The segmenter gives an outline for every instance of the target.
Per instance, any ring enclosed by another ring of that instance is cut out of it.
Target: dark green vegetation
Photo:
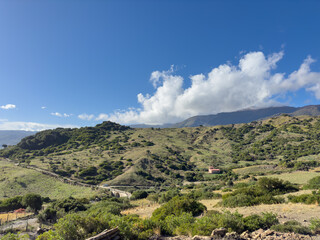
[[[17,196],[0,201],[0,212],[3,212],[12,211],[16,209],[23,208],[29,208],[33,211],[36,212],[41,209],[43,201],[43,200],[40,195],[31,193],[30,193],[23,196]]]
[[[133,129],[110,122],[105,122],[94,127],[88,127],[77,129],[57,129],[40,132],[35,135],[24,138],[17,146],[9,147],[0,151],[0,156],[12,159],[26,166],[28,165],[48,170],[64,177],[76,178],[83,182],[91,184],[97,184],[104,182],[115,185],[135,186],[140,185],[148,186],[153,185],[161,185],[180,184],[184,181],[213,181],[219,184],[231,184],[240,177],[247,178],[251,175],[232,172],[231,169],[255,165],[263,165],[267,170],[263,173],[272,173],[299,170],[305,171],[319,166],[320,140],[320,117],[291,117],[286,115],[259,122],[227,126],[174,129]],[[213,166],[221,169],[223,174],[213,175],[207,173],[208,166]]]
[[[313,233],[312,232],[309,227],[303,226],[302,225],[302,224],[294,220],[291,220],[286,222],[285,223],[272,226],[271,229],[272,229],[279,232],[293,232],[301,234],[305,234],[305,235]]]
[[[234,207],[251,206],[261,204],[272,204],[283,203],[284,199],[280,197],[274,197],[277,195],[286,193],[291,192],[298,191],[298,188],[294,186],[290,183],[278,179],[270,178],[263,177],[258,180],[256,184],[249,186],[242,187],[235,190],[232,193],[226,194],[223,197],[222,205],[226,207]]]
[[[266,213],[259,215],[252,215],[245,217],[237,213],[226,212],[222,213],[214,211],[208,212],[200,218],[195,217],[205,211],[205,206],[194,200],[183,197],[175,197],[156,210],[150,219],[142,219],[135,215],[122,216],[119,211],[114,211],[114,209],[124,209],[129,206],[127,202],[117,199],[111,198],[90,206],[87,210],[76,213],[70,213],[59,219],[54,226],[54,231],[52,230],[38,237],[39,240],[54,239],[84,239],[102,231],[106,228],[112,228],[118,226],[124,239],[147,239],[156,232],[168,235],[210,235],[212,230],[219,227],[224,227],[230,230],[240,233],[246,230],[253,231],[260,228],[266,229],[274,225],[279,223],[275,215],[270,213]]]

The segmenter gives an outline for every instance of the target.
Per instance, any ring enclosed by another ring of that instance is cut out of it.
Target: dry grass
[[[311,171],[295,171],[297,172],[286,173],[270,175],[266,175],[266,177],[271,177],[278,178],[283,180],[288,181],[292,183],[301,184],[305,184],[312,178],[318,176],[320,176],[320,174],[319,172]]]
[[[159,207],[160,207],[160,204],[151,202],[146,199],[142,199],[140,200],[132,201],[131,203],[136,206],[138,207],[136,207],[122,211],[121,213],[126,215],[131,214],[136,214],[140,216],[142,218],[150,218],[152,215],[153,211]]]
[[[10,213],[0,213],[0,220],[1,224],[5,223],[6,222],[15,220],[19,218],[21,218],[32,214],[30,213],[12,213],[8,212]]]
[[[214,199],[209,200],[201,200],[200,202],[204,204],[207,208],[207,210],[216,210],[222,212],[224,211],[237,212],[245,216],[255,214],[259,214],[267,212],[271,212],[277,215],[280,222],[285,222],[291,220],[296,220],[305,225],[309,225],[310,219],[315,218],[320,218],[320,206],[315,204],[311,205],[307,205],[298,203],[294,203],[274,204],[268,205],[264,204],[255,206],[245,207],[229,208],[219,207],[215,207],[220,200]],[[304,190],[293,194],[297,195],[311,192],[308,190]]]

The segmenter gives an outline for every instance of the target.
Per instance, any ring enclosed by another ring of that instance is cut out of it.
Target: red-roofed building
[[[214,167],[210,166],[208,170],[208,172],[212,174],[216,174],[220,173],[220,169],[215,169]]]

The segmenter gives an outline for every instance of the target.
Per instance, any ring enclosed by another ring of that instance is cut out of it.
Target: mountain
[[[288,114],[292,116],[302,116],[300,115],[316,116],[320,115],[320,105],[308,105],[310,106],[298,107],[291,107],[287,106],[277,107],[273,107],[258,109],[248,110],[244,110],[233,112],[220,113],[211,115],[207,115],[195,116],[187,119],[183,121],[172,125],[171,127],[176,128],[188,127],[207,126],[223,125],[243,123],[248,123],[254,121],[263,119],[282,114]]]
[[[10,145],[14,145],[18,143],[25,137],[35,134],[37,132],[30,131],[12,130],[0,130],[0,146],[3,144]]]
[[[293,116],[300,116],[304,115],[311,116],[319,116],[320,114],[320,105],[307,105],[309,106],[305,106],[300,108],[294,112],[289,115]]]

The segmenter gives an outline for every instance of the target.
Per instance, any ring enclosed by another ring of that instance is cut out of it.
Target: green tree
[[[30,207],[34,212],[38,212],[38,210],[40,210],[42,206],[42,199],[40,195],[38,194],[30,193],[23,196],[22,200],[22,204],[27,207]]]

